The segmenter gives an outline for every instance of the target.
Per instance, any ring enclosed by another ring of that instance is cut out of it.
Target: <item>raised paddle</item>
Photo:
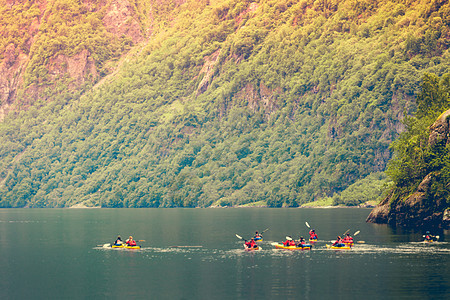
[[[291,241],[292,239],[293,241],[292,237],[288,236],[286,236],[286,239]]]
[[[268,228],[263,231],[260,233],[262,234],[270,229]]]
[[[305,222],[306,226],[309,228],[311,228],[308,222]]]
[[[355,236],[359,234],[361,232],[359,230],[355,232],[354,235]]]
[[[237,234],[235,234],[237,238],[242,239],[240,240],[248,241],[242,238],[242,237]]]

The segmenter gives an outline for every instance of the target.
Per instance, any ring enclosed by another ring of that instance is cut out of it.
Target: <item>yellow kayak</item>
[[[291,246],[285,246],[282,244],[277,243],[279,244],[274,244],[275,248],[278,249],[295,250],[309,250],[311,249],[311,245],[309,244],[304,244],[303,247]]]
[[[343,246],[335,246],[327,244],[326,243],[326,247],[329,249],[344,250],[350,250],[351,248],[352,247],[347,245]]]
[[[140,249],[141,247],[137,245],[135,246],[129,246],[125,244],[121,244],[123,245],[113,245],[110,247],[115,248],[131,249]]]

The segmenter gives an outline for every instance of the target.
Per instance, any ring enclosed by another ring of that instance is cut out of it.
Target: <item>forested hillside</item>
[[[413,117],[407,117],[404,121],[408,129],[392,144],[395,154],[388,166],[387,172],[393,180],[393,185],[385,199],[371,212],[368,221],[372,222],[426,228],[433,227],[450,228],[450,222],[450,106],[450,72],[440,78],[432,74],[425,74],[421,92],[416,99],[418,108]]]
[[[338,194],[362,178],[376,186],[385,178],[372,173],[384,171],[391,156],[388,146],[404,129],[403,116],[416,110],[415,99],[419,93],[423,73],[443,74],[449,72],[450,8],[448,1],[410,0],[387,1],[321,0],[290,1],[286,0],[246,1],[235,0],[137,1],[26,1],[22,4],[1,0],[0,50],[3,121],[0,125],[0,207],[63,207],[81,203],[88,206],[117,207],[188,207],[261,203],[271,206],[294,206]],[[345,203],[344,197],[337,197],[340,203]],[[358,201],[353,199],[349,204],[356,205]]]

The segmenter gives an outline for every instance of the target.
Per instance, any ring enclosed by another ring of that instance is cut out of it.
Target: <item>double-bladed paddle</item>
[[[238,238],[242,240],[246,241],[248,240],[243,239],[240,235],[236,234],[235,234],[237,238]]]
[[[270,229],[268,228],[263,231],[260,233],[262,234]]]

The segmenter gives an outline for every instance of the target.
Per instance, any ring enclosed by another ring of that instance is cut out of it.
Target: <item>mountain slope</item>
[[[156,19],[135,15],[144,32],[153,24],[154,33],[145,40],[146,46],[129,47],[131,53],[114,76],[91,88],[105,73],[76,85],[63,84],[59,89],[50,89],[43,103],[40,93],[25,94],[10,103],[30,103],[28,110],[10,113],[1,124],[0,203],[3,207],[46,207],[69,206],[78,203],[108,207],[198,206],[231,205],[265,201],[271,206],[294,206],[342,191],[357,180],[384,169],[390,157],[389,145],[404,127],[400,122],[404,111],[413,111],[415,94],[419,89],[421,74],[430,72],[440,75],[449,70],[449,4],[445,1],[378,1],[204,1],[166,2]],[[36,64],[45,69],[50,67],[44,62]],[[138,7],[144,8],[146,3],[137,1]],[[113,63],[111,55],[103,61]],[[125,2],[114,1],[105,6]]]
[[[428,228],[433,227],[450,228],[450,197],[449,193],[450,179],[450,159],[449,155],[450,141],[450,112],[448,108],[450,104],[450,72],[439,78],[437,76],[428,74],[424,76],[422,92],[418,96],[418,109],[414,116],[405,120],[408,130],[401,135],[393,144],[395,155],[389,165],[388,172],[394,183],[387,196],[370,214],[366,221],[376,223],[387,223],[394,225]]]

